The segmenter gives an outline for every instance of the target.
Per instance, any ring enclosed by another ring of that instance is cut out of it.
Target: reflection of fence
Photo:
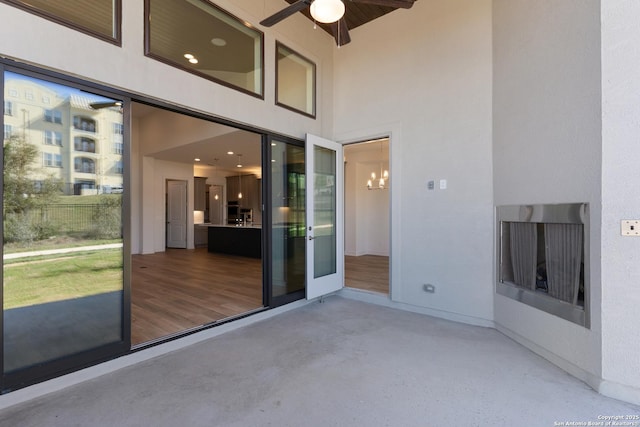
[[[89,231],[92,227],[93,220],[96,216],[101,206],[97,204],[88,204],[84,205],[78,204],[67,204],[65,205],[49,205],[35,208],[30,210],[28,214],[32,224],[48,224],[53,227],[60,233],[72,233]]]
[[[90,204],[58,204],[33,207],[20,214],[7,213],[5,219],[5,240],[26,240],[47,238],[53,235],[79,235],[96,237],[113,238],[121,236],[121,207],[119,201],[114,201],[110,203]],[[27,233],[23,230],[33,230]]]

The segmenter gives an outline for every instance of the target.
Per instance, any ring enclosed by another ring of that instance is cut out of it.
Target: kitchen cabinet
[[[194,225],[194,243],[195,247],[206,247],[208,242],[208,227],[198,224]]]
[[[242,175],[241,178],[237,175],[226,177],[227,197],[227,201],[231,206],[231,202],[238,202],[238,213],[245,209],[252,209],[252,221],[256,224],[261,224],[261,179],[257,179],[257,175],[251,175]],[[238,194],[241,190],[243,198],[239,200]]]
[[[194,210],[199,211],[204,211],[206,208],[206,194],[207,186],[206,182],[207,178],[205,177],[194,177]]]

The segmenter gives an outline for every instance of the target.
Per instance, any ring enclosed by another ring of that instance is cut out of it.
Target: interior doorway
[[[166,228],[166,248],[187,248],[187,205],[188,201],[187,192],[187,181],[181,180],[166,180],[166,207],[165,211],[167,227]]]
[[[390,228],[390,188],[392,184],[392,176],[389,167],[389,137],[344,145],[345,171],[345,286],[376,293],[389,294]]]

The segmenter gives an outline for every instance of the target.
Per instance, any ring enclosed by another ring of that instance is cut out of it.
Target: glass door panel
[[[307,286],[306,293],[307,299],[312,299],[341,289],[344,284],[344,251],[343,244],[344,236],[343,189],[343,163],[342,146],[335,142],[307,134],[306,161],[307,176],[313,179],[307,179]]]
[[[271,240],[272,262],[272,297],[277,298],[296,293],[305,289],[305,242],[306,210],[305,148],[301,146],[276,140],[271,140],[271,220],[272,236]]]
[[[315,160],[314,165],[314,237],[314,279],[336,273],[337,268],[336,247],[336,151],[317,145],[313,147]]]
[[[124,332],[123,239],[123,122],[122,101],[86,93],[74,88],[11,72],[5,72],[4,77],[3,246],[3,312],[2,349],[3,371],[5,375],[35,367],[41,370],[47,363],[96,349],[104,356],[104,347],[111,344],[127,345]]]

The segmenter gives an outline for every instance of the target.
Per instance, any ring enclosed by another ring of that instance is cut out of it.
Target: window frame
[[[48,129],[44,131],[44,143],[45,145],[62,147],[63,146],[62,139],[62,134],[61,132]]]
[[[102,40],[120,47],[122,46],[122,0],[113,0],[114,9],[113,13],[115,36],[110,37],[90,28],[83,26],[49,12],[36,7],[26,4],[22,1],[18,0],[0,0],[0,2],[17,8],[45,19]]]
[[[317,113],[317,64],[280,41],[276,41],[275,52],[275,104],[281,107],[314,119],[316,119]],[[312,67],[312,93],[313,100],[312,114],[279,101],[279,63],[278,56],[281,47],[305,62],[309,63]]]
[[[13,116],[13,102],[5,99],[3,104],[3,115],[9,116]]]
[[[265,51],[264,32],[260,31],[256,26],[234,15],[208,0],[194,0],[214,9],[249,29],[256,32],[259,36],[260,42],[260,60],[261,64],[260,71],[260,83],[261,87],[259,93],[241,87],[191,68],[184,66],[179,63],[151,51],[150,16],[151,0],[144,0],[144,55],[155,60],[189,73],[214,82],[221,85],[241,92],[259,99],[265,100]]]
[[[62,113],[60,110],[54,109],[45,109],[44,114],[44,118],[45,122],[57,124],[62,124]]]

